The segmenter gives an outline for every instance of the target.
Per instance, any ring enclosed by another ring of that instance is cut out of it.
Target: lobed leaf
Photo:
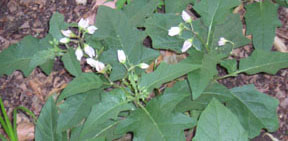
[[[61,32],[61,30],[66,30],[69,26],[69,24],[64,21],[64,16],[61,14],[57,12],[55,12],[52,16],[49,22],[49,35],[50,33],[53,37],[54,38],[58,40],[58,41],[62,38],[64,37]]]
[[[184,112],[193,110],[197,110],[201,111],[205,109],[211,100],[212,99],[214,98],[220,101],[221,102],[226,102],[232,99],[233,98],[232,94],[229,89],[228,89],[224,86],[218,83],[211,83],[205,90],[201,95],[201,96],[194,100],[193,101],[190,92],[189,85],[183,81],[184,82],[180,82],[176,83],[174,87],[179,88],[172,92],[175,92],[173,93],[183,94],[186,96],[177,106],[175,110],[180,112]],[[168,88],[167,92],[169,90]]]
[[[42,109],[36,125],[35,140],[40,141],[55,140],[62,140],[62,134],[56,132],[57,123],[58,115],[56,105],[53,99],[53,97],[50,97],[45,104]]]
[[[184,97],[174,93],[170,94],[167,93],[160,96],[160,97],[152,99],[146,106],[145,109],[140,108],[132,112],[125,120],[121,121],[117,127],[116,132],[119,133],[133,132],[133,140],[136,141],[145,140],[166,141],[185,140],[184,133],[184,129],[190,128],[195,126],[195,120],[181,113],[173,111],[178,102],[180,102]]]
[[[183,21],[182,20],[181,17],[174,14],[154,14],[154,15],[147,19],[144,25],[146,29],[145,32],[150,36],[152,40],[152,44],[154,48],[159,49],[167,49],[175,51],[180,53],[181,52],[181,48],[184,41],[184,39],[183,39],[179,36],[172,37],[168,35],[168,30],[173,26],[178,26],[179,23]]]
[[[278,5],[277,5],[273,3],[269,0],[265,0],[262,2],[258,2],[245,6],[246,10],[245,19],[247,27],[247,35],[252,34],[253,36],[253,44],[255,49],[270,51],[271,49],[274,41],[275,33],[276,28],[281,25],[280,21],[278,18]]]
[[[253,138],[260,134],[262,128],[266,128],[269,132],[273,132],[277,130],[279,125],[278,121],[277,112],[277,108],[279,103],[278,100],[272,97],[262,93],[255,89],[256,88],[252,85],[246,85],[246,86],[234,88],[231,90],[231,94],[232,92],[234,98],[226,103],[228,108],[237,116],[241,123],[248,133],[249,138]]]
[[[194,4],[196,0],[165,0],[165,12],[168,13],[178,13],[178,14],[182,12],[184,10],[185,10],[189,3],[190,5],[190,3]]]
[[[160,87],[162,84],[168,82],[188,73],[199,68],[200,66],[196,64],[191,64],[188,62],[184,60],[176,64],[170,65],[165,63],[161,63],[158,67],[154,72],[142,75],[142,77],[140,81],[140,87],[144,87],[148,89],[150,91],[152,91],[152,89]]]
[[[125,96],[123,92],[119,89],[116,89],[112,91],[104,94],[103,96],[103,100],[98,104],[92,107],[92,110],[87,119],[83,127],[81,132],[80,137],[81,140],[93,138],[94,139],[98,139],[103,137],[103,135],[106,139],[107,134],[106,132],[111,128],[115,126],[118,122],[117,121],[119,112],[124,111],[132,110],[134,107],[130,102],[130,105],[126,99],[125,101]],[[111,134],[109,135],[107,136],[111,136]]]
[[[247,132],[244,130],[236,116],[228,109],[225,106],[215,99],[212,99],[205,110],[202,113],[199,120],[197,125],[196,134],[193,140],[194,141],[206,141],[210,140],[217,141],[248,141],[248,139]]]
[[[128,19],[127,23],[128,22],[132,24],[132,25],[136,27],[140,27],[144,25],[143,24],[146,18],[150,16],[156,9],[158,5],[159,1],[160,0],[135,0],[132,2],[123,9],[123,12],[127,15]]]
[[[238,0],[205,0],[195,3],[195,6],[193,6],[197,13],[201,15],[201,19],[203,20],[205,25],[208,27],[212,27],[217,24],[224,23],[225,20],[228,15],[230,15],[232,8],[236,7],[236,6],[240,5],[240,1]]]
[[[92,73],[82,73],[81,75],[72,80],[62,92],[57,101],[60,101],[67,97],[72,96],[77,94],[86,92],[95,89],[100,89],[103,83],[102,81],[96,74]]]
[[[94,90],[86,92],[85,93],[72,96],[66,99],[64,103],[59,106],[60,110],[59,119],[58,117],[57,124],[57,129],[58,133],[59,131],[61,132],[73,127],[76,127],[84,118],[88,117],[88,116],[91,111],[92,106],[100,102],[100,95],[102,91],[97,90]]]
[[[47,50],[50,46],[47,46],[44,41],[46,41],[46,38],[40,40],[31,36],[25,36],[19,43],[12,45],[8,48],[2,51],[0,55],[0,77],[4,74],[10,74],[14,71],[17,70],[21,70],[25,76],[29,75],[36,66],[41,64],[43,65],[47,61],[51,59],[51,57],[48,53],[48,56],[45,61],[43,60],[39,60],[42,62],[36,62],[35,59],[39,58],[40,50],[42,53],[45,52],[47,57],[47,52],[43,50]],[[47,67],[47,72],[52,69],[50,66],[48,69]],[[32,64],[30,66],[30,64],[32,60]]]
[[[118,10],[114,10],[110,8],[100,6],[98,10],[96,25],[99,29],[97,31],[93,36],[96,39],[102,39],[106,47],[108,47],[108,52],[103,52],[103,54],[109,54],[109,57],[100,58],[103,62],[111,64],[113,68],[111,76],[111,80],[117,80],[122,78],[125,74],[125,70],[121,70],[121,66],[119,67],[120,64],[117,60],[117,50],[123,50],[127,57],[128,62],[132,64],[136,65],[143,62],[147,63],[147,62],[155,58],[159,55],[158,51],[143,47],[143,41],[145,37],[144,33],[140,31],[129,22],[127,17],[122,11]]]
[[[205,54],[204,53],[203,58],[197,58],[202,61],[200,65],[200,69],[193,71],[188,74],[188,78],[192,92],[193,99],[197,99],[202,93],[206,88],[214,77],[218,72],[216,68],[216,66],[219,61],[219,60],[218,56],[213,53],[209,53],[211,54]]]
[[[288,67],[288,56],[286,53],[274,52],[259,50],[255,50],[249,58],[243,59],[240,60],[239,68],[238,72],[244,72],[248,74],[255,74],[261,72],[265,72],[270,74],[274,74],[280,69]]]

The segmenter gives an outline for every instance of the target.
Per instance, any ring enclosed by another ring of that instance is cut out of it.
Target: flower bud
[[[95,52],[93,48],[87,44],[84,44],[84,52],[91,58],[95,56]]]
[[[181,15],[183,20],[188,23],[191,23],[192,21],[192,19],[190,15],[184,10],[183,10]]]
[[[83,52],[81,48],[79,47],[78,47],[75,52],[75,54],[77,58],[77,60],[81,61],[81,59],[83,56]]]
[[[61,43],[65,44],[70,42],[70,39],[65,37],[60,39],[60,43]]]
[[[78,23],[78,26],[83,29],[86,29],[89,25],[89,20],[88,19],[84,19],[82,17]]]
[[[168,35],[171,36],[179,35],[181,31],[180,27],[171,27],[168,31]]]
[[[149,68],[149,65],[145,63],[141,63],[138,65],[141,69],[145,69]]]
[[[223,46],[229,41],[223,37],[221,37],[218,42],[218,46]]]
[[[76,37],[76,35],[70,30],[61,30],[61,32],[64,36],[69,37]]]
[[[90,26],[87,28],[87,32],[90,34],[94,34],[94,33],[98,28],[94,26]]]
[[[126,60],[126,56],[123,50],[117,50],[118,60],[120,63],[125,64]]]
[[[186,52],[188,49],[192,47],[193,43],[193,39],[188,39],[184,41],[181,51],[182,51],[182,53]]]
[[[90,58],[89,58],[85,61],[87,61],[87,65],[88,64],[92,67],[96,69],[97,72],[101,73],[105,73],[106,68],[105,70],[105,64],[97,60]]]

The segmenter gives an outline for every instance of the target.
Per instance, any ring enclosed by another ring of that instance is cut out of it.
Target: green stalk
[[[17,135],[17,122],[16,124],[17,120],[17,110],[21,110],[33,118],[34,121],[32,122],[36,123],[36,117],[33,112],[26,108],[22,106],[20,106],[16,108],[13,110],[13,126],[15,137],[18,138]]]
[[[9,136],[11,140],[12,141],[17,141],[17,139],[15,137],[11,123],[6,113],[6,111],[4,107],[3,100],[2,102],[2,98],[0,98],[0,104],[4,119],[6,123],[8,130],[7,134],[11,136]]]
[[[1,115],[0,117],[0,123],[4,130],[7,134],[10,138],[10,134],[7,126],[2,117]],[[9,133],[9,134],[8,135],[8,133]]]

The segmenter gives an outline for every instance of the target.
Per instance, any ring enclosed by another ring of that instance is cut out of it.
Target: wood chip
[[[276,36],[274,40],[274,45],[276,49],[280,52],[283,52],[287,53],[288,51],[288,50],[284,42],[283,43],[283,39],[282,41],[279,37]]]

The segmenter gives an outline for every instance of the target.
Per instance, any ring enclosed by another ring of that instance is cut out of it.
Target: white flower
[[[149,65],[145,63],[141,63],[138,65],[141,69],[145,69],[149,68]]]
[[[183,20],[188,23],[191,23],[192,21],[192,19],[190,15],[184,10],[182,11],[182,15],[181,15]]]
[[[70,42],[70,39],[65,37],[60,39],[60,43],[61,43],[65,44]]]
[[[174,36],[180,34],[181,30],[180,27],[171,27],[168,32],[169,37],[170,36]]]
[[[105,71],[105,64],[97,60],[90,58],[89,58],[86,60],[88,64],[92,67],[96,68],[96,71],[100,73],[104,73]]]
[[[82,17],[78,23],[78,26],[83,29],[86,29],[89,25],[89,20],[88,19],[84,19]]]
[[[218,42],[218,46],[223,46],[229,41],[227,40],[223,37],[221,37]]]
[[[81,48],[79,47],[78,47],[75,52],[75,54],[77,58],[77,60],[81,61],[81,59],[83,56],[83,52]]]
[[[192,47],[193,43],[193,39],[188,39],[184,41],[181,51],[182,51],[182,53],[186,52],[188,49]]]
[[[120,63],[125,64],[126,60],[126,56],[123,50],[117,50],[118,60]]]
[[[90,58],[91,56],[91,58],[95,56],[95,52],[93,48],[87,44],[84,44],[84,51]]]
[[[76,35],[70,30],[61,30],[61,32],[64,36],[69,37],[75,37]]]
[[[87,32],[90,34],[93,34],[98,28],[94,26],[90,26],[87,28]]]

